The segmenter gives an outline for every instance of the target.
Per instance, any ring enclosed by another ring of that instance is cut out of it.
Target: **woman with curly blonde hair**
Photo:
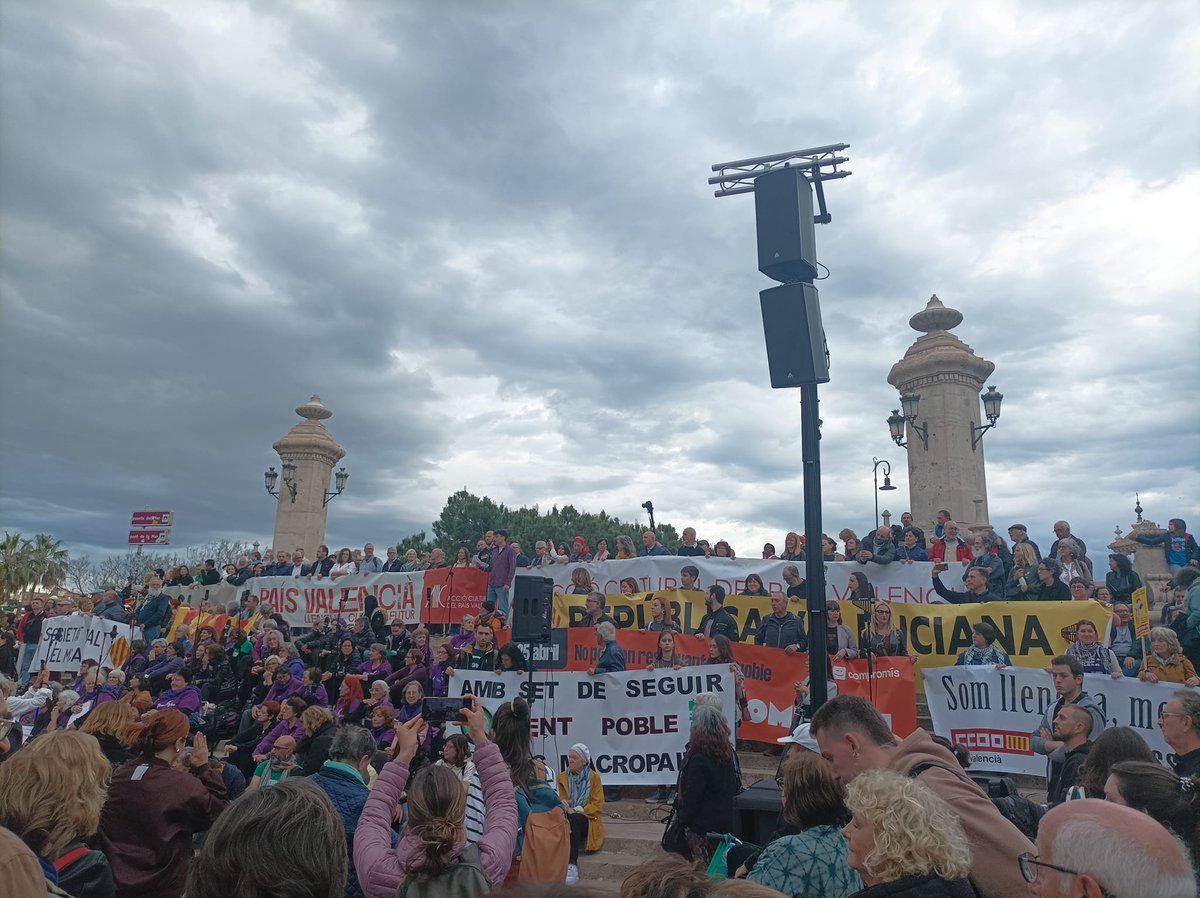
[[[93,736],[70,730],[57,730],[37,737],[0,766],[0,825],[14,832],[39,857],[46,872],[54,871],[54,882],[70,895],[113,895],[113,877],[105,854],[88,848],[83,842],[97,831],[112,769]]]
[[[970,849],[963,829],[949,805],[928,787],[918,781],[884,769],[863,772],[848,784],[846,799],[852,818],[842,831],[848,842],[848,863],[862,878],[867,887],[852,898],[873,898],[884,895],[894,898],[974,898],[977,894],[967,878],[971,861]]]

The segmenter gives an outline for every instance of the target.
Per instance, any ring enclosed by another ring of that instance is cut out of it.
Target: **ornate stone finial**
[[[319,395],[314,394],[307,403],[303,404],[295,409],[296,413],[303,418],[314,421],[327,419],[332,416],[332,412],[326,407],[322,403]]]
[[[1135,507],[1134,509],[1137,516],[1137,521],[1138,523],[1142,522],[1142,514],[1144,510],[1140,504],[1140,498],[1139,494],[1135,492]]]
[[[1119,540],[1122,538],[1123,534],[1122,528],[1118,525],[1114,529],[1114,534],[1117,540]]]
[[[949,331],[962,322],[963,316],[958,310],[946,307],[935,294],[931,296],[926,308],[911,317],[909,323],[913,329],[924,333],[931,333],[937,331]]]

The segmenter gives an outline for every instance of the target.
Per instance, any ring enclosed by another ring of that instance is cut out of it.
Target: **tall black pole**
[[[828,700],[828,661],[826,600],[821,503],[820,448],[820,426],[817,384],[805,384],[800,387],[801,395],[801,424],[804,514],[806,543],[805,558],[805,577],[807,586],[810,647],[809,657],[810,679],[810,702],[813,713]]]

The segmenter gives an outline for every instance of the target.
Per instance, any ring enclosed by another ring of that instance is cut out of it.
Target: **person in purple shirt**
[[[450,637],[449,645],[456,653],[464,650],[468,650],[474,644],[475,638],[475,631],[476,619],[472,614],[467,614],[463,616],[460,626],[460,632]]]
[[[294,676],[291,670],[284,665],[280,665],[274,672],[272,684],[262,701],[274,701],[282,703],[285,699],[297,695],[303,688],[303,682]]]
[[[309,667],[304,670],[302,681],[302,689],[296,694],[310,706],[329,707],[328,693],[321,679],[322,675],[320,669],[316,667]]]
[[[171,674],[169,679],[170,687],[162,692],[158,697],[153,706],[155,710],[176,709],[188,715],[199,711],[202,704],[201,694],[198,688],[192,685],[193,674],[190,668],[183,667]]]
[[[506,618],[508,617],[510,591],[515,577],[517,553],[516,549],[507,543],[507,532],[503,529],[494,531],[494,538],[490,560],[489,576],[486,599],[494,601],[498,612]]]
[[[268,756],[276,740],[280,737],[286,735],[299,741],[305,734],[300,717],[307,706],[302,699],[297,696],[292,696],[281,702],[278,722],[258,744],[254,750],[253,757],[256,762],[260,762]]]
[[[162,653],[151,658],[143,673],[144,678],[149,680],[153,690],[161,687],[172,674],[184,666],[184,660],[182,646],[177,643],[169,643],[162,648]],[[155,649],[160,648],[156,644]]]
[[[393,705],[399,707],[404,690],[409,683],[415,682],[420,684],[423,690],[427,688],[429,679],[428,669],[424,663],[421,652],[418,648],[414,647],[409,649],[405,657],[405,666],[400,668],[385,681],[389,687]]]
[[[364,688],[368,687],[373,681],[387,678],[393,674],[393,667],[386,657],[387,647],[380,643],[375,643],[370,646],[367,659],[359,665],[358,673],[354,675],[363,682]]]
[[[115,669],[108,672],[105,683],[100,689],[96,701],[97,705],[110,701],[119,700],[128,692],[125,686],[126,675],[121,669]]]
[[[449,672],[453,667],[458,654],[449,644],[444,644],[435,649],[435,662],[430,677],[431,695],[435,697],[444,697],[448,695],[449,681]]]

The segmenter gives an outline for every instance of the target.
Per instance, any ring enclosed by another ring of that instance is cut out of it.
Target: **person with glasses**
[[[1135,809],[1096,799],[1067,801],[1051,809],[1041,821],[1037,841],[1037,853],[1025,852],[1016,857],[1016,864],[1032,894],[1044,898],[1194,898],[1197,881],[1184,847],[1163,825]]]
[[[1189,778],[1200,774],[1200,695],[1189,689],[1176,690],[1158,715],[1158,724],[1163,734],[1164,740],[1173,751],[1175,757],[1171,767],[1180,778]]]
[[[908,654],[904,631],[893,626],[891,607],[889,603],[881,601],[875,603],[867,626],[860,635],[860,653],[864,656],[904,656]]]

